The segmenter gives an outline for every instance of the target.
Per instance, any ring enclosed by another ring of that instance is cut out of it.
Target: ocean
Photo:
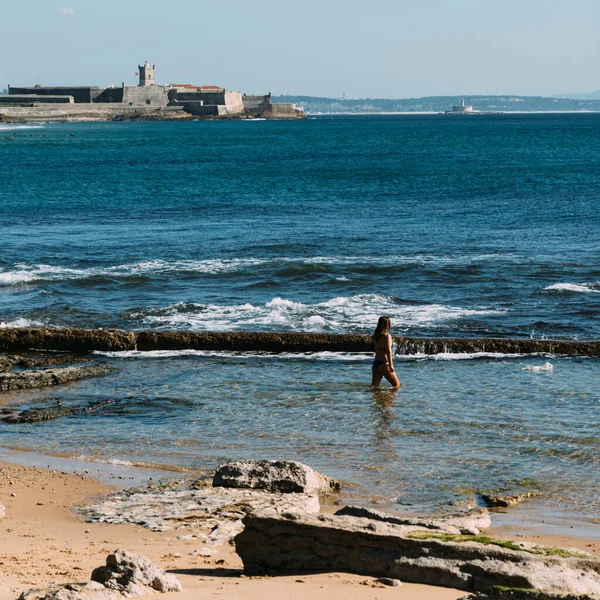
[[[0,325],[208,331],[290,331],[369,333],[382,313],[391,317],[393,333],[421,337],[481,337],[594,340],[600,335],[600,114],[472,115],[321,116],[304,121],[0,124]],[[285,354],[179,351],[96,355],[114,369],[106,376],[50,390],[4,394],[4,401],[15,407],[84,404],[103,398],[113,402],[95,411],[37,425],[0,425],[0,446],[92,460],[208,471],[224,460],[243,458],[297,459],[346,482],[345,494],[354,501],[427,511],[491,490],[542,490],[539,509],[600,517],[598,358],[582,357],[475,355],[398,356],[395,363],[403,386],[397,394],[369,389],[371,356],[347,354]],[[551,371],[530,370],[550,361]]]

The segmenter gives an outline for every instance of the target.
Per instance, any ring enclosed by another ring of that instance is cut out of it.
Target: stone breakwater
[[[289,352],[372,352],[370,335],[290,332],[195,332],[173,331],[139,331],[31,328],[1,328],[0,333],[0,352],[21,352],[33,349],[38,350],[67,352],[84,354],[93,351],[112,351],[199,350]],[[397,354],[404,355],[422,354],[429,355],[452,353],[551,354],[569,356],[600,356],[600,341],[579,342],[573,341],[549,340],[474,338],[420,338],[397,336]]]

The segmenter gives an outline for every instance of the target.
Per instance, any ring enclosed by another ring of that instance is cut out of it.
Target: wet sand
[[[182,600],[191,600],[199,597],[244,600],[261,600],[266,597],[295,599],[324,598],[336,600],[386,598],[420,600],[454,600],[466,596],[465,592],[428,586],[408,584],[393,588],[375,584],[373,578],[341,573],[278,577],[244,577],[240,560],[231,546],[220,546],[211,557],[189,556],[198,547],[195,540],[176,540],[172,532],[154,532],[135,526],[84,522],[72,509],[78,505],[105,494],[115,488],[86,475],[0,462],[0,501],[6,508],[6,517],[0,521],[3,534],[0,539],[0,600],[15,600],[23,590],[53,582],[87,581],[93,568],[103,564],[107,554],[119,547],[149,557],[159,566],[175,574],[181,581],[185,592],[165,595]],[[510,536],[548,544],[579,548],[600,556],[600,541],[592,539],[544,535],[532,531],[528,536],[521,533]],[[492,531],[494,535],[507,535],[511,533],[506,527]]]

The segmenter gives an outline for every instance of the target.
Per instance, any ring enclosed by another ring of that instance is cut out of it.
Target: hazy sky
[[[156,83],[216,84],[248,93],[298,94],[328,96],[401,98],[433,95],[506,94],[537,95],[592,91],[600,88],[600,0],[342,0],[254,0],[58,0],[22,0],[3,3],[0,21],[0,89],[12,85],[104,85],[136,82],[137,64],[146,60],[157,65]]]

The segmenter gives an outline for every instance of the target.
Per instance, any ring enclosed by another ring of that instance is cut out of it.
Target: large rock
[[[89,412],[113,402],[111,399],[96,401],[84,406],[70,406],[68,407],[60,405],[38,408],[29,409],[22,411],[17,411],[10,409],[0,409],[0,421],[10,424],[33,423],[37,423],[67,416]]]
[[[181,584],[175,576],[167,573],[153,564],[149,559],[118,548],[114,553],[107,555],[106,566],[95,568],[90,579],[101,584],[106,588],[117,591],[127,597],[154,593],[154,591],[163,592],[175,592],[182,591]]]
[[[295,512],[318,513],[320,509],[318,497],[314,495],[302,494],[272,494],[262,490],[232,489],[203,487],[196,489],[155,490],[150,489],[128,492],[116,492],[98,504],[84,506],[79,510],[89,522],[102,522],[116,524],[130,523],[139,525],[156,531],[185,528],[190,531],[196,529],[204,532],[208,542],[214,529],[228,522],[240,522],[247,512],[262,511],[272,509],[278,512]],[[224,529],[220,528],[218,533],[223,535]],[[232,530],[231,537],[238,531]]]
[[[90,365],[78,366],[60,368],[33,370],[18,372],[0,373],[0,391],[10,391],[36,388],[54,386],[80,380],[89,377],[103,375],[109,370],[107,366],[103,364],[94,364]]]
[[[516,506],[526,500],[540,496],[540,491],[526,491],[526,492],[515,494],[494,495],[490,494],[481,494],[481,497],[488,507],[494,507],[507,508]]]
[[[482,592],[478,592],[474,595],[466,597],[460,600],[597,600],[598,597],[593,597],[587,594],[582,595],[578,594],[563,594],[533,590],[527,590],[521,589],[500,587],[498,586]]]
[[[481,529],[488,529],[491,525],[491,519],[489,513],[486,509],[474,509],[466,513],[445,515],[437,518],[409,517],[388,514],[371,508],[353,506],[349,505],[339,510],[334,515],[341,516],[349,516],[365,518],[400,525],[410,525],[455,534],[479,535]]]
[[[412,526],[397,525],[353,517],[264,513],[247,515],[243,521],[246,529],[235,538],[236,550],[242,559],[247,575],[270,573],[283,574],[322,571],[347,572],[376,577],[388,577],[407,582],[427,584],[472,591],[487,589],[497,585],[529,589],[542,589],[554,592],[600,594],[600,562],[589,555],[531,545],[502,542],[471,536],[455,536]]]
[[[315,471],[310,467],[296,461],[253,461],[248,460],[226,463],[218,468],[213,478],[213,487],[264,489],[270,492],[312,494],[324,495],[340,490],[340,484],[332,478]]]
[[[19,596],[18,600],[121,600],[124,596],[119,592],[105,588],[104,586],[96,582],[91,581],[87,582],[82,582],[62,584],[52,584],[47,587],[43,588],[32,589],[25,591]]]

